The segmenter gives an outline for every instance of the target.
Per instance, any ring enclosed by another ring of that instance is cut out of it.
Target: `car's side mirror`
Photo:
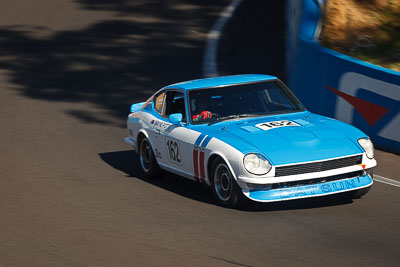
[[[172,124],[177,125],[181,125],[183,119],[183,115],[180,113],[175,113],[170,115],[169,116],[169,120]]]

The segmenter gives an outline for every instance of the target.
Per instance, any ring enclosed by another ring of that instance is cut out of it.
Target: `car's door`
[[[191,157],[192,157],[193,145],[188,143],[190,132],[186,126],[187,125],[186,116],[186,110],[184,102],[184,93],[181,91],[172,89],[166,91],[164,106],[162,114],[163,120],[154,126],[159,130],[160,136],[157,140],[157,145],[158,159],[159,164],[167,168],[172,171],[184,176],[191,177],[193,172]],[[175,113],[181,113],[183,117],[183,120],[181,124],[174,125],[168,120],[168,116]]]
[[[150,126],[148,132],[153,151],[158,162],[160,162],[161,156],[160,147],[161,131],[167,124],[165,119],[162,115],[165,109],[165,104],[166,92],[162,91],[154,96],[152,107],[155,112],[152,116],[148,116],[145,120],[145,124]]]

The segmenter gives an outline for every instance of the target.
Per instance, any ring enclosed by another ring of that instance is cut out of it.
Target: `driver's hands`
[[[197,121],[204,120],[210,118],[212,118],[212,113],[209,111],[202,111],[200,114],[196,115],[195,115],[192,117],[193,121]]]

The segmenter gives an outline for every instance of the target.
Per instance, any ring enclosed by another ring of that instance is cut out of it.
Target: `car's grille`
[[[276,177],[283,176],[296,175],[308,173],[318,172],[330,170],[340,168],[361,164],[362,160],[362,155],[353,156],[344,158],[337,159],[318,162],[309,163],[301,164],[286,166],[276,167],[276,171],[275,175]]]
[[[317,178],[306,180],[287,182],[280,183],[274,184],[272,185],[271,189],[285,188],[290,187],[300,186],[316,184],[330,182],[338,180],[346,179],[356,177],[363,175],[363,171],[358,171],[354,172],[348,173],[343,174],[326,177],[321,178]]]

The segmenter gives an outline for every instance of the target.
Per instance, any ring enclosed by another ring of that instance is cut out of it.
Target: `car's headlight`
[[[244,156],[243,161],[244,166],[247,171],[253,174],[259,175],[263,175],[267,173],[271,170],[272,167],[268,160],[260,154],[251,153]]]
[[[369,138],[362,138],[358,139],[358,142],[362,148],[363,148],[366,153],[366,155],[369,159],[373,159],[374,157],[374,148],[373,144],[370,140]]]

